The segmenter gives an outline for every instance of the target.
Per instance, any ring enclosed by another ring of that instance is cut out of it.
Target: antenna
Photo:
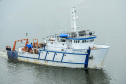
[[[71,27],[72,31],[76,32],[77,36],[79,35],[77,31],[77,28],[76,21],[78,17],[77,15],[76,17],[76,12],[75,7],[73,7],[71,17]]]
[[[77,26],[76,23],[76,19],[77,19],[75,7],[73,7],[71,17],[71,27],[73,31],[76,31]]]

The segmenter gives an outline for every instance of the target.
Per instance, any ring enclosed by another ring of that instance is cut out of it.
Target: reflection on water
[[[0,72],[0,80],[3,76],[4,77],[0,84],[17,84],[109,84],[110,77],[109,79],[108,75],[107,75],[104,70],[95,70],[88,69],[90,70],[78,69],[64,68],[56,67],[46,66],[40,65],[29,63],[13,61],[5,59],[0,59],[1,63],[0,64],[1,67],[1,64],[3,69],[0,68],[0,70],[2,70],[5,72]]]

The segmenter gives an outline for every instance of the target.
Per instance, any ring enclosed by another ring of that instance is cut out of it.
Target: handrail
[[[86,55],[88,54],[76,53],[71,53],[65,52],[53,51],[43,50],[37,49],[40,51],[52,52],[59,53],[69,54],[82,55]]]
[[[38,49],[38,39],[33,38],[33,39],[33,49],[36,43],[37,45],[37,47]],[[37,41],[37,42],[34,42],[36,39]]]

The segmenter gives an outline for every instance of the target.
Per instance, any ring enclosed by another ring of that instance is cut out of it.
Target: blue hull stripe
[[[66,39],[75,40],[83,40],[94,39],[97,37],[95,35],[94,37],[84,38],[68,38]]]
[[[17,56],[20,57],[27,58],[40,60],[48,61],[55,62],[64,63],[77,64],[88,64],[86,63],[80,63],[68,62],[62,62],[64,61],[60,62],[62,61],[57,61],[49,60],[41,59],[29,57],[21,56]]]

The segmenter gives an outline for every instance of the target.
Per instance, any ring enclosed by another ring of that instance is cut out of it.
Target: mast
[[[75,7],[73,7],[71,15],[71,27],[72,31],[74,31],[75,32],[77,27],[76,22],[77,19]]]

